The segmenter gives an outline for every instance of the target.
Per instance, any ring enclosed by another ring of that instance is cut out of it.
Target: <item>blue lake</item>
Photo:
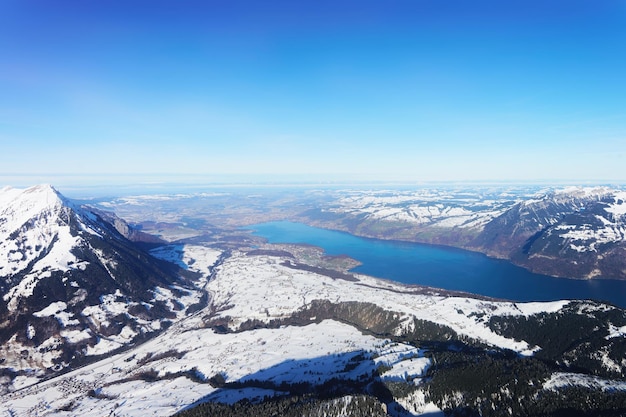
[[[626,307],[626,281],[600,279],[592,280],[578,280],[552,277],[533,273],[503,260],[493,259],[482,254],[449,247],[363,238],[340,232],[317,228],[298,223],[282,221],[258,224],[250,226],[256,236],[263,237],[271,243],[301,243],[321,247],[328,255],[346,255],[361,262],[353,271],[359,273],[409,284],[415,284],[468,292],[516,301],[549,301],[561,299],[591,299],[603,301]]]

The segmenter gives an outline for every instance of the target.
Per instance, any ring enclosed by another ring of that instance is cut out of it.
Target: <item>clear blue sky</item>
[[[245,176],[352,177],[415,180],[626,180],[626,0],[524,0],[296,1],[78,0],[4,0],[0,2],[0,175],[36,174],[38,178],[63,174],[88,175],[193,175],[240,174]]]

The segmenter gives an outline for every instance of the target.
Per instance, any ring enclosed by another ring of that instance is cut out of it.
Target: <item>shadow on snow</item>
[[[253,373],[231,382],[228,375],[221,373],[209,377],[207,381],[218,390],[187,407],[183,411],[192,409],[200,404],[209,403],[234,404],[238,403],[257,404],[265,402],[297,397],[303,402],[314,400],[324,401],[338,399],[345,396],[367,395],[386,405],[391,415],[398,416],[409,416],[413,415],[396,402],[383,374],[387,369],[384,363],[376,361],[371,353],[361,350],[346,353],[332,354],[308,359],[291,359]],[[410,381],[399,382],[394,378],[396,389],[407,395],[413,390],[415,385]],[[298,401],[294,401],[294,406],[299,405]]]

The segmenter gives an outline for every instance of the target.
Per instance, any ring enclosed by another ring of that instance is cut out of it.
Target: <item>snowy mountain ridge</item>
[[[32,373],[43,376],[50,372],[62,369],[83,358],[106,353],[127,345],[135,339],[159,330],[173,320],[183,315],[189,306],[200,303],[203,291],[176,275],[175,269],[157,260],[120,235],[114,226],[95,213],[68,200],[49,185],[40,185],[23,190],[5,187],[0,192],[0,312],[0,347],[1,367],[16,375]]]
[[[469,246],[499,257],[507,258],[531,270],[557,276],[585,278],[601,277],[626,279],[626,266],[623,261],[626,257],[626,191],[601,187],[594,188],[571,187],[551,192],[517,204],[485,226],[484,230]]]
[[[366,220],[398,222],[420,225],[427,225],[435,227],[453,227],[478,229],[495,217],[502,213],[507,206],[502,206],[500,201],[465,195],[458,196],[445,192],[437,192],[430,190],[423,191],[371,191],[351,192],[350,196],[341,198],[326,210],[336,213],[347,213],[357,216],[362,215]]]
[[[50,255],[54,245],[63,246],[69,256],[69,249],[73,248],[78,242],[67,233],[70,207],[51,186],[37,186],[24,190],[5,188],[0,191],[0,251],[9,255],[0,259],[0,273],[5,276],[11,276],[22,272],[34,262],[40,261],[49,256],[49,261],[38,265],[33,265],[34,270],[40,271],[47,266],[61,268],[67,268],[67,263],[75,260],[71,256],[63,262],[63,258],[53,262],[54,254]]]

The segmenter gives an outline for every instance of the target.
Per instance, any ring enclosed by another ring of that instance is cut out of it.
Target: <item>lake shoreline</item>
[[[329,256],[347,256],[362,264],[349,271],[406,284],[435,288],[447,291],[473,294],[487,298],[523,302],[589,299],[626,307],[626,282],[622,280],[599,278],[588,280],[538,274],[504,259],[491,257],[483,253],[450,246],[397,240],[388,240],[356,235],[343,231],[311,226],[305,223],[286,221],[278,221],[245,226],[254,235],[267,239],[269,243],[301,244],[319,247]]]

